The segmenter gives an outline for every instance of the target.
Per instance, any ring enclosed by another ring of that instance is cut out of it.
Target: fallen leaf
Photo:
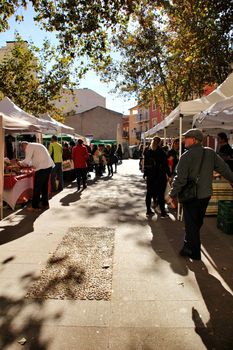
[[[105,264],[101,267],[105,269],[106,269],[110,267],[110,265],[109,264]]]
[[[25,338],[21,338],[18,342],[19,344],[24,345],[27,341]]]
[[[177,284],[183,286],[184,288],[184,282],[177,282]]]

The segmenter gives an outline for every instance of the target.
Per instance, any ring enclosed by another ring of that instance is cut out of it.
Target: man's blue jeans
[[[57,190],[59,191],[63,190],[64,185],[63,182],[63,178],[62,163],[55,163],[55,167],[53,169],[52,167],[51,178],[51,192],[56,192]],[[58,184],[58,190],[56,187],[56,179],[57,179],[59,183]]]

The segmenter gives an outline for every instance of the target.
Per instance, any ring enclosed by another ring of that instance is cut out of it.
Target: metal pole
[[[182,129],[183,116],[184,115],[180,114],[179,119],[179,158],[181,157],[182,153],[182,132],[183,134]]]
[[[183,116],[181,113],[179,116],[179,160],[182,154],[182,128]],[[178,220],[182,221],[182,216],[181,209],[182,211],[180,203],[178,203],[177,212],[177,220]]]
[[[0,150],[0,220],[4,219],[3,218],[3,199],[4,181],[4,153],[5,143],[5,139],[4,134],[5,136],[5,131],[3,128],[3,118],[1,114],[0,116],[0,141],[1,145]]]
[[[166,146],[167,133],[167,129],[165,126],[164,131],[164,146]]]

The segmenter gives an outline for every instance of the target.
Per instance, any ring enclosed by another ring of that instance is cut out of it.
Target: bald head
[[[26,141],[22,141],[20,144],[20,148],[24,151],[25,151],[28,145],[28,142]]]

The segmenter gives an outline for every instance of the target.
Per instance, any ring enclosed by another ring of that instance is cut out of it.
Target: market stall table
[[[3,201],[5,202],[14,210],[16,204],[22,204],[28,201],[32,198],[33,188],[34,174],[34,170],[28,170],[23,173],[18,175],[6,174],[4,176],[4,182]]]
[[[206,211],[206,215],[217,215],[218,211],[218,201],[221,200],[233,200],[233,189],[229,182],[224,179],[216,179],[218,180],[213,180],[212,186],[213,190],[213,193]]]

